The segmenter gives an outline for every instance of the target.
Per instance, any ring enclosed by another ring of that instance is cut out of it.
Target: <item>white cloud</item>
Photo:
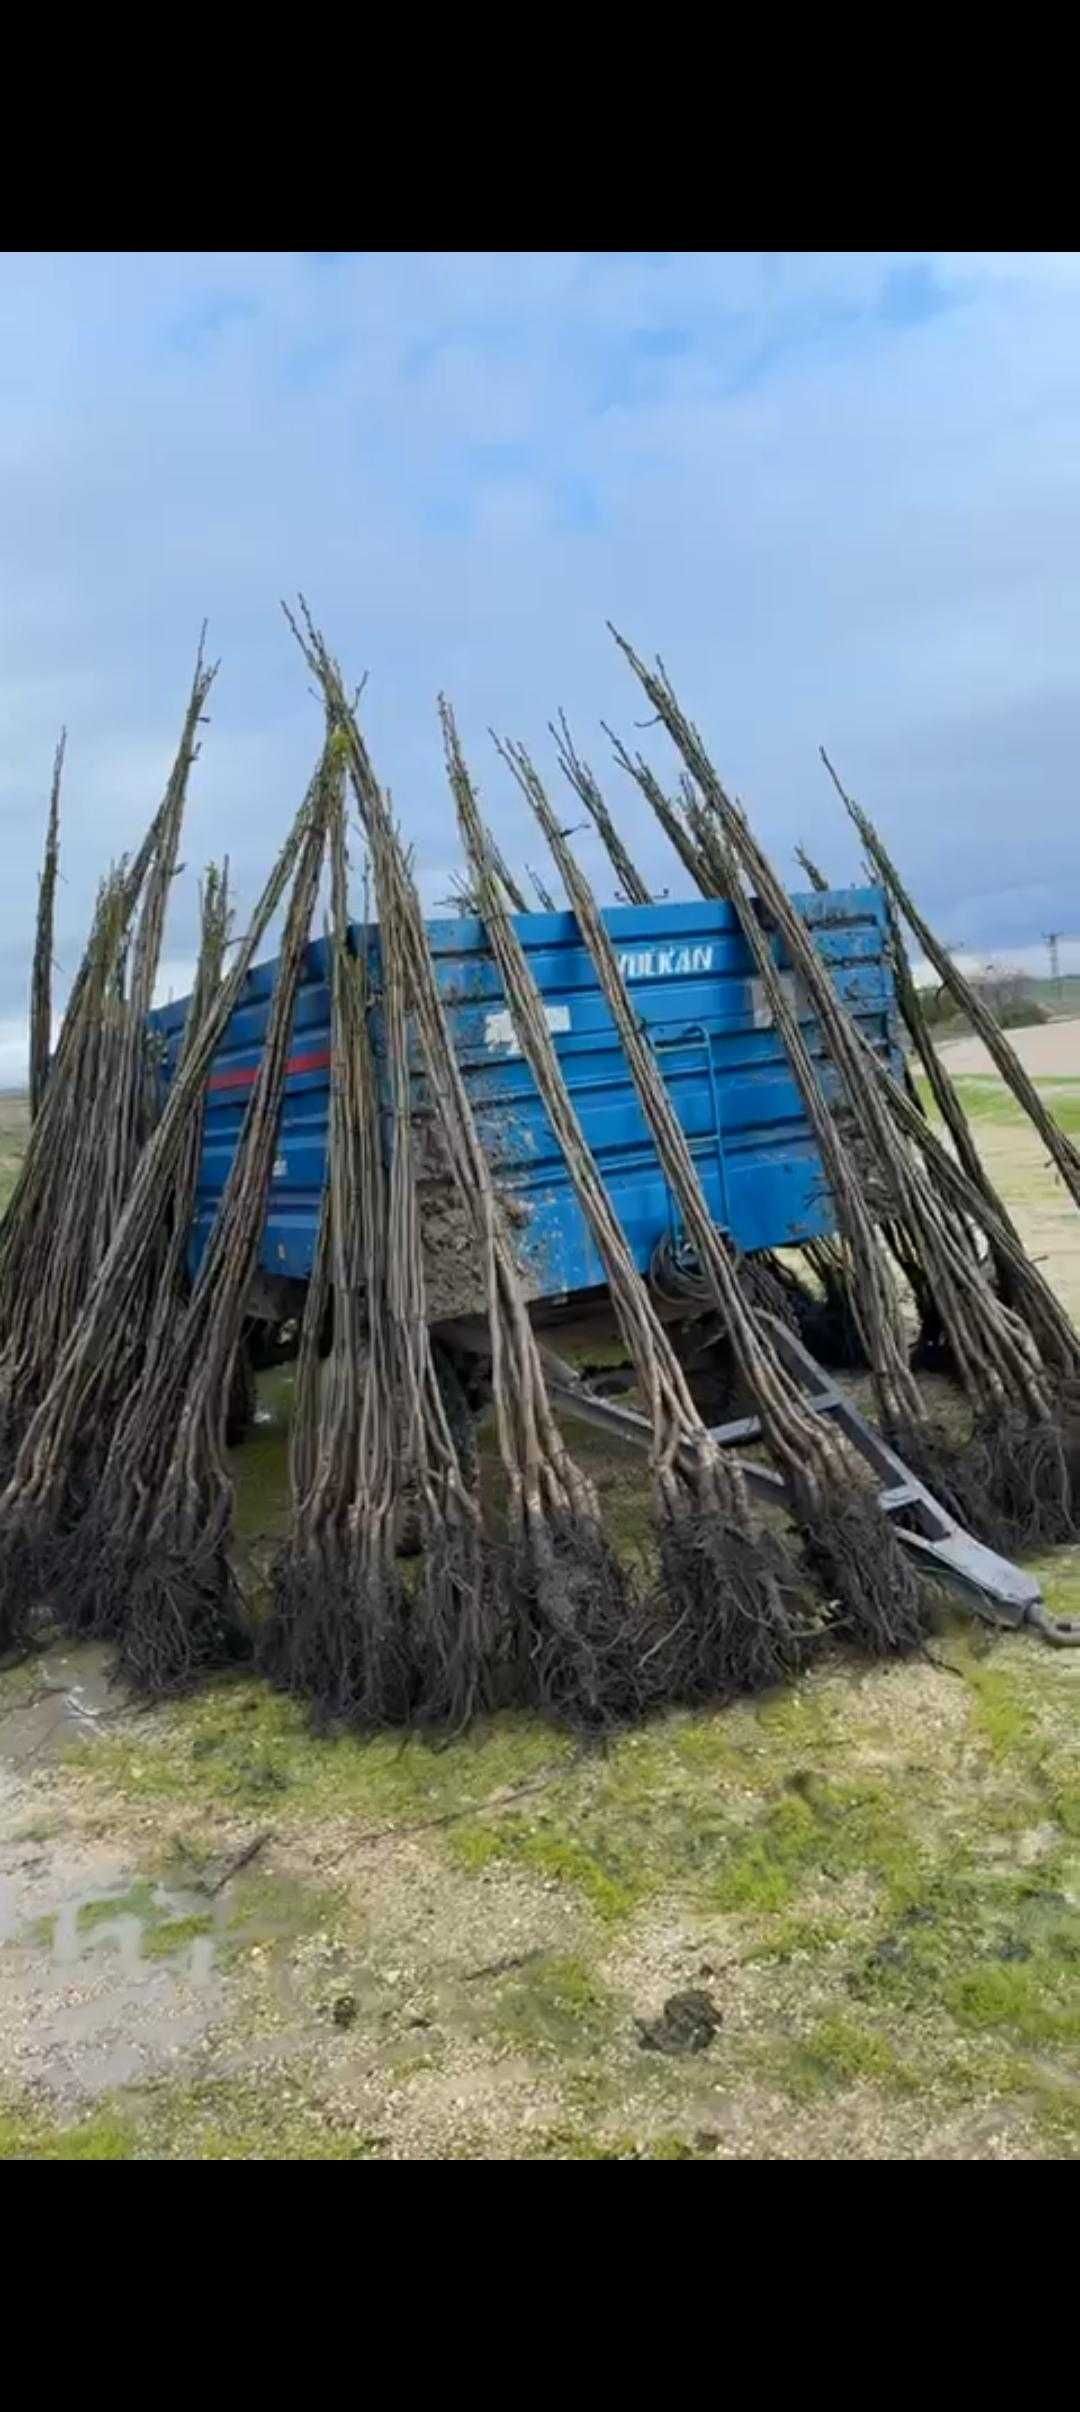
[[[25,1018],[11,1017],[0,1022],[0,1091],[21,1089],[26,1084],[28,1057],[28,1025]]]
[[[248,901],[297,803],[318,737],[318,714],[276,602],[302,584],[348,667],[372,672],[365,703],[372,746],[416,847],[428,903],[448,893],[454,846],[433,707],[439,687],[452,693],[489,809],[516,863],[545,858],[486,736],[488,724],[528,737],[550,769],[545,722],[559,703],[606,778],[602,715],[626,732],[645,711],[603,625],[609,614],[647,651],[657,646],[784,869],[801,837],[836,878],[854,872],[858,847],[815,758],[821,738],[886,832],[944,934],[977,950],[1035,946],[1053,919],[1080,921],[1080,848],[1073,794],[1080,725],[1080,347],[1077,255],[441,254],[364,255],[325,263],[294,254],[8,255],[0,267],[7,344],[0,426],[0,734],[5,768],[7,877],[0,905],[0,1006],[14,1031],[25,994],[45,786],[59,720],[70,726],[57,954],[66,972],[76,959],[94,883],[109,856],[136,841],[165,779],[200,619],[223,658],[183,850],[192,869],[226,849]],[[680,886],[663,841],[613,776],[610,790],[649,877]],[[176,897],[169,954],[187,961],[195,934],[194,876]]]

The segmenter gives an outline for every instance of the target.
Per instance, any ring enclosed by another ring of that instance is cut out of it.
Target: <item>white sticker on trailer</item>
[[[672,947],[652,947],[620,953],[618,961],[623,978],[627,980],[672,978],[712,972],[714,949],[710,943]]]
[[[519,1055],[520,1051],[509,1008],[487,1014],[485,1020],[485,1045],[491,1051],[504,1046],[510,1055]],[[571,1013],[567,1005],[552,1005],[544,1008],[548,1029],[554,1035],[569,1033],[571,1027]]]

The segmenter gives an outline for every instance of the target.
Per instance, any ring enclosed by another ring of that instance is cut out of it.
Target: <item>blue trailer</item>
[[[805,1109],[733,906],[721,900],[611,907],[604,916],[624,977],[680,1117],[716,1224],[745,1256],[801,1245],[835,1232],[834,1205]],[[534,1320],[551,1332],[562,1317],[606,1313],[603,1269],[515,1032],[481,921],[463,915],[427,925],[437,978],[480,1131],[505,1201]],[[570,912],[514,916],[579,1118],[642,1274],[684,1262],[683,1233],[591,958]],[[313,1261],[325,1171],[330,1093],[330,999],[326,940],[310,944],[298,1000],[251,1317],[266,1327],[295,1328]],[[962,1533],[784,1324],[773,1323],[776,1344],[820,1411],[835,1418],[877,1475],[882,1502],[908,1546],[1011,1622],[1046,1620],[1036,1582]],[[450,1381],[475,1397],[487,1343],[483,1279],[470,1216],[453,1189],[420,1058],[413,1065],[414,1125],[429,1315]],[[861,887],[794,898],[842,998],[872,1045],[898,1073],[903,1069],[884,903],[878,888]],[[276,967],[253,969],[210,1073],[191,1263],[197,1264],[225,1184],[263,1044]],[[647,1447],[643,1419],[587,1383],[546,1344],[548,1380],[568,1411]],[[811,1009],[775,933],[772,948],[827,1093],[836,1081]],[[168,1062],[175,1054],[187,1007],[184,999],[154,1014]],[[715,1426],[726,1444],[747,1447],[759,1436],[753,1416]],[[780,1476],[751,1457],[747,1474],[757,1492],[775,1496]],[[368,952],[378,998],[378,933],[354,925],[352,945]]]
[[[604,916],[636,1009],[651,1039],[687,1136],[716,1222],[745,1254],[799,1243],[833,1230],[833,1208],[804,1108],[731,904],[705,900],[613,908]],[[432,954],[453,1037],[482,1134],[513,1216],[523,1277],[536,1300],[573,1297],[603,1283],[602,1269],[546,1115],[519,1050],[482,923],[464,916],[427,925]],[[674,1210],[611,1018],[572,914],[536,913],[515,917],[578,1115],[642,1272],[647,1272],[658,1242],[674,1230]],[[330,1010],[326,941],[310,945],[296,1012],[277,1153],[262,1242],[260,1267],[267,1282],[305,1283],[311,1269],[324,1175],[329,1104]],[[900,1065],[882,895],[867,887],[797,900],[840,993],[874,1046]],[[275,966],[256,967],[228,1028],[210,1077],[193,1257],[200,1253],[225,1181],[263,1044]],[[437,1126],[427,1110],[420,1063],[414,1074],[422,1175],[431,1208],[443,1175]],[[154,1016],[173,1048],[187,1007],[183,1000]],[[353,927],[353,944],[370,947],[375,990],[378,986],[378,934]],[[434,1321],[445,1302],[437,1293],[429,1302]],[[822,1053],[812,1022],[808,1035],[820,1063]],[[482,1292],[473,1280],[472,1304],[482,1305]]]

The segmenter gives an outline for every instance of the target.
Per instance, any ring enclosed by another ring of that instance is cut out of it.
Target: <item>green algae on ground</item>
[[[77,1927],[82,1934],[122,1917],[133,1917],[142,1924],[153,1924],[160,1916],[155,1887],[148,1879],[138,1879],[122,1894],[105,1895],[88,1899],[81,1903],[77,1912]]]
[[[92,1897],[80,1903],[76,1915],[76,1929],[82,1939],[107,1930],[121,1920],[135,1919],[139,1927],[139,1954],[143,1959],[165,1960],[184,1952],[199,1938],[213,1933],[214,1919],[210,1910],[180,1910],[165,1888],[149,1877],[139,1877],[122,1893]]]
[[[356,1816],[378,1828],[469,1811],[499,1791],[528,1781],[569,1761],[574,1745],[527,1717],[506,1715],[441,1748],[396,1736],[316,1738],[301,1708],[252,1681],[222,1682],[156,1716],[94,1740],[72,1744],[66,1758],[92,1781],[136,1802],[159,1800],[196,1808],[264,1808],[272,1798],[274,1824],[300,1826],[337,1816]]]
[[[68,2122],[52,2121],[34,2105],[11,2103],[0,2106],[0,2162],[34,2160],[107,2161],[131,2158],[130,2130],[125,2120],[104,2108],[96,2107],[84,2118]]]
[[[508,1974],[496,1986],[492,2024],[497,2035],[540,2054],[593,2051],[611,2030],[618,2009],[614,1997],[581,1957],[547,1954],[520,1974]]]
[[[213,1919],[209,1913],[194,1913],[181,1918],[165,1919],[145,1930],[141,1943],[142,1957],[152,1959],[164,1959],[186,1950],[195,1940],[213,1933]]]
[[[901,1887],[914,1852],[907,1818],[886,1786],[869,1781],[840,1783],[797,1761],[814,1750],[824,1766],[839,1711],[833,1695],[807,1693],[785,1732],[778,1704],[667,1719],[644,1734],[625,1736],[554,1781],[539,1798],[486,1824],[468,1821],[447,1838],[447,1847],[462,1866],[478,1868],[506,1858],[574,1888],[604,1921],[621,1921],[663,1890],[675,1890],[711,1909],[765,1913],[787,1906],[802,1883],[823,1871],[830,1877],[866,1866]]]
[[[280,2082],[211,2077],[192,2082],[170,2080],[118,2092],[92,2107],[84,2117],[55,2118],[38,2101],[12,2099],[0,2107],[0,2160],[219,2160],[360,2159],[370,2157],[376,2140],[347,2128],[331,2126],[304,2094],[298,2077]]]
[[[888,2035],[839,2012],[819,2018],[798,2041],[781,2040],[761,2044],[751,2054],[752,2064],[796,2100],[808,2100],[821,2093],[841,2090],[854,2084],[871,2084],[879,2088],[906,2093],[917,2091],[919,2080],[899,2055]]]

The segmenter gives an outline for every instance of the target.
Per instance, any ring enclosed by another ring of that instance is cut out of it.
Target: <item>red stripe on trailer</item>
[[[214,1092],[253,1086],[258,1070],[258,1065],[237,1067],[212,1075],[208,1082],[208,1089]],[[287,1062],[285,1069],[286,1077],[330,1068],[331,1052],[328,1047],[293,1056]]]

